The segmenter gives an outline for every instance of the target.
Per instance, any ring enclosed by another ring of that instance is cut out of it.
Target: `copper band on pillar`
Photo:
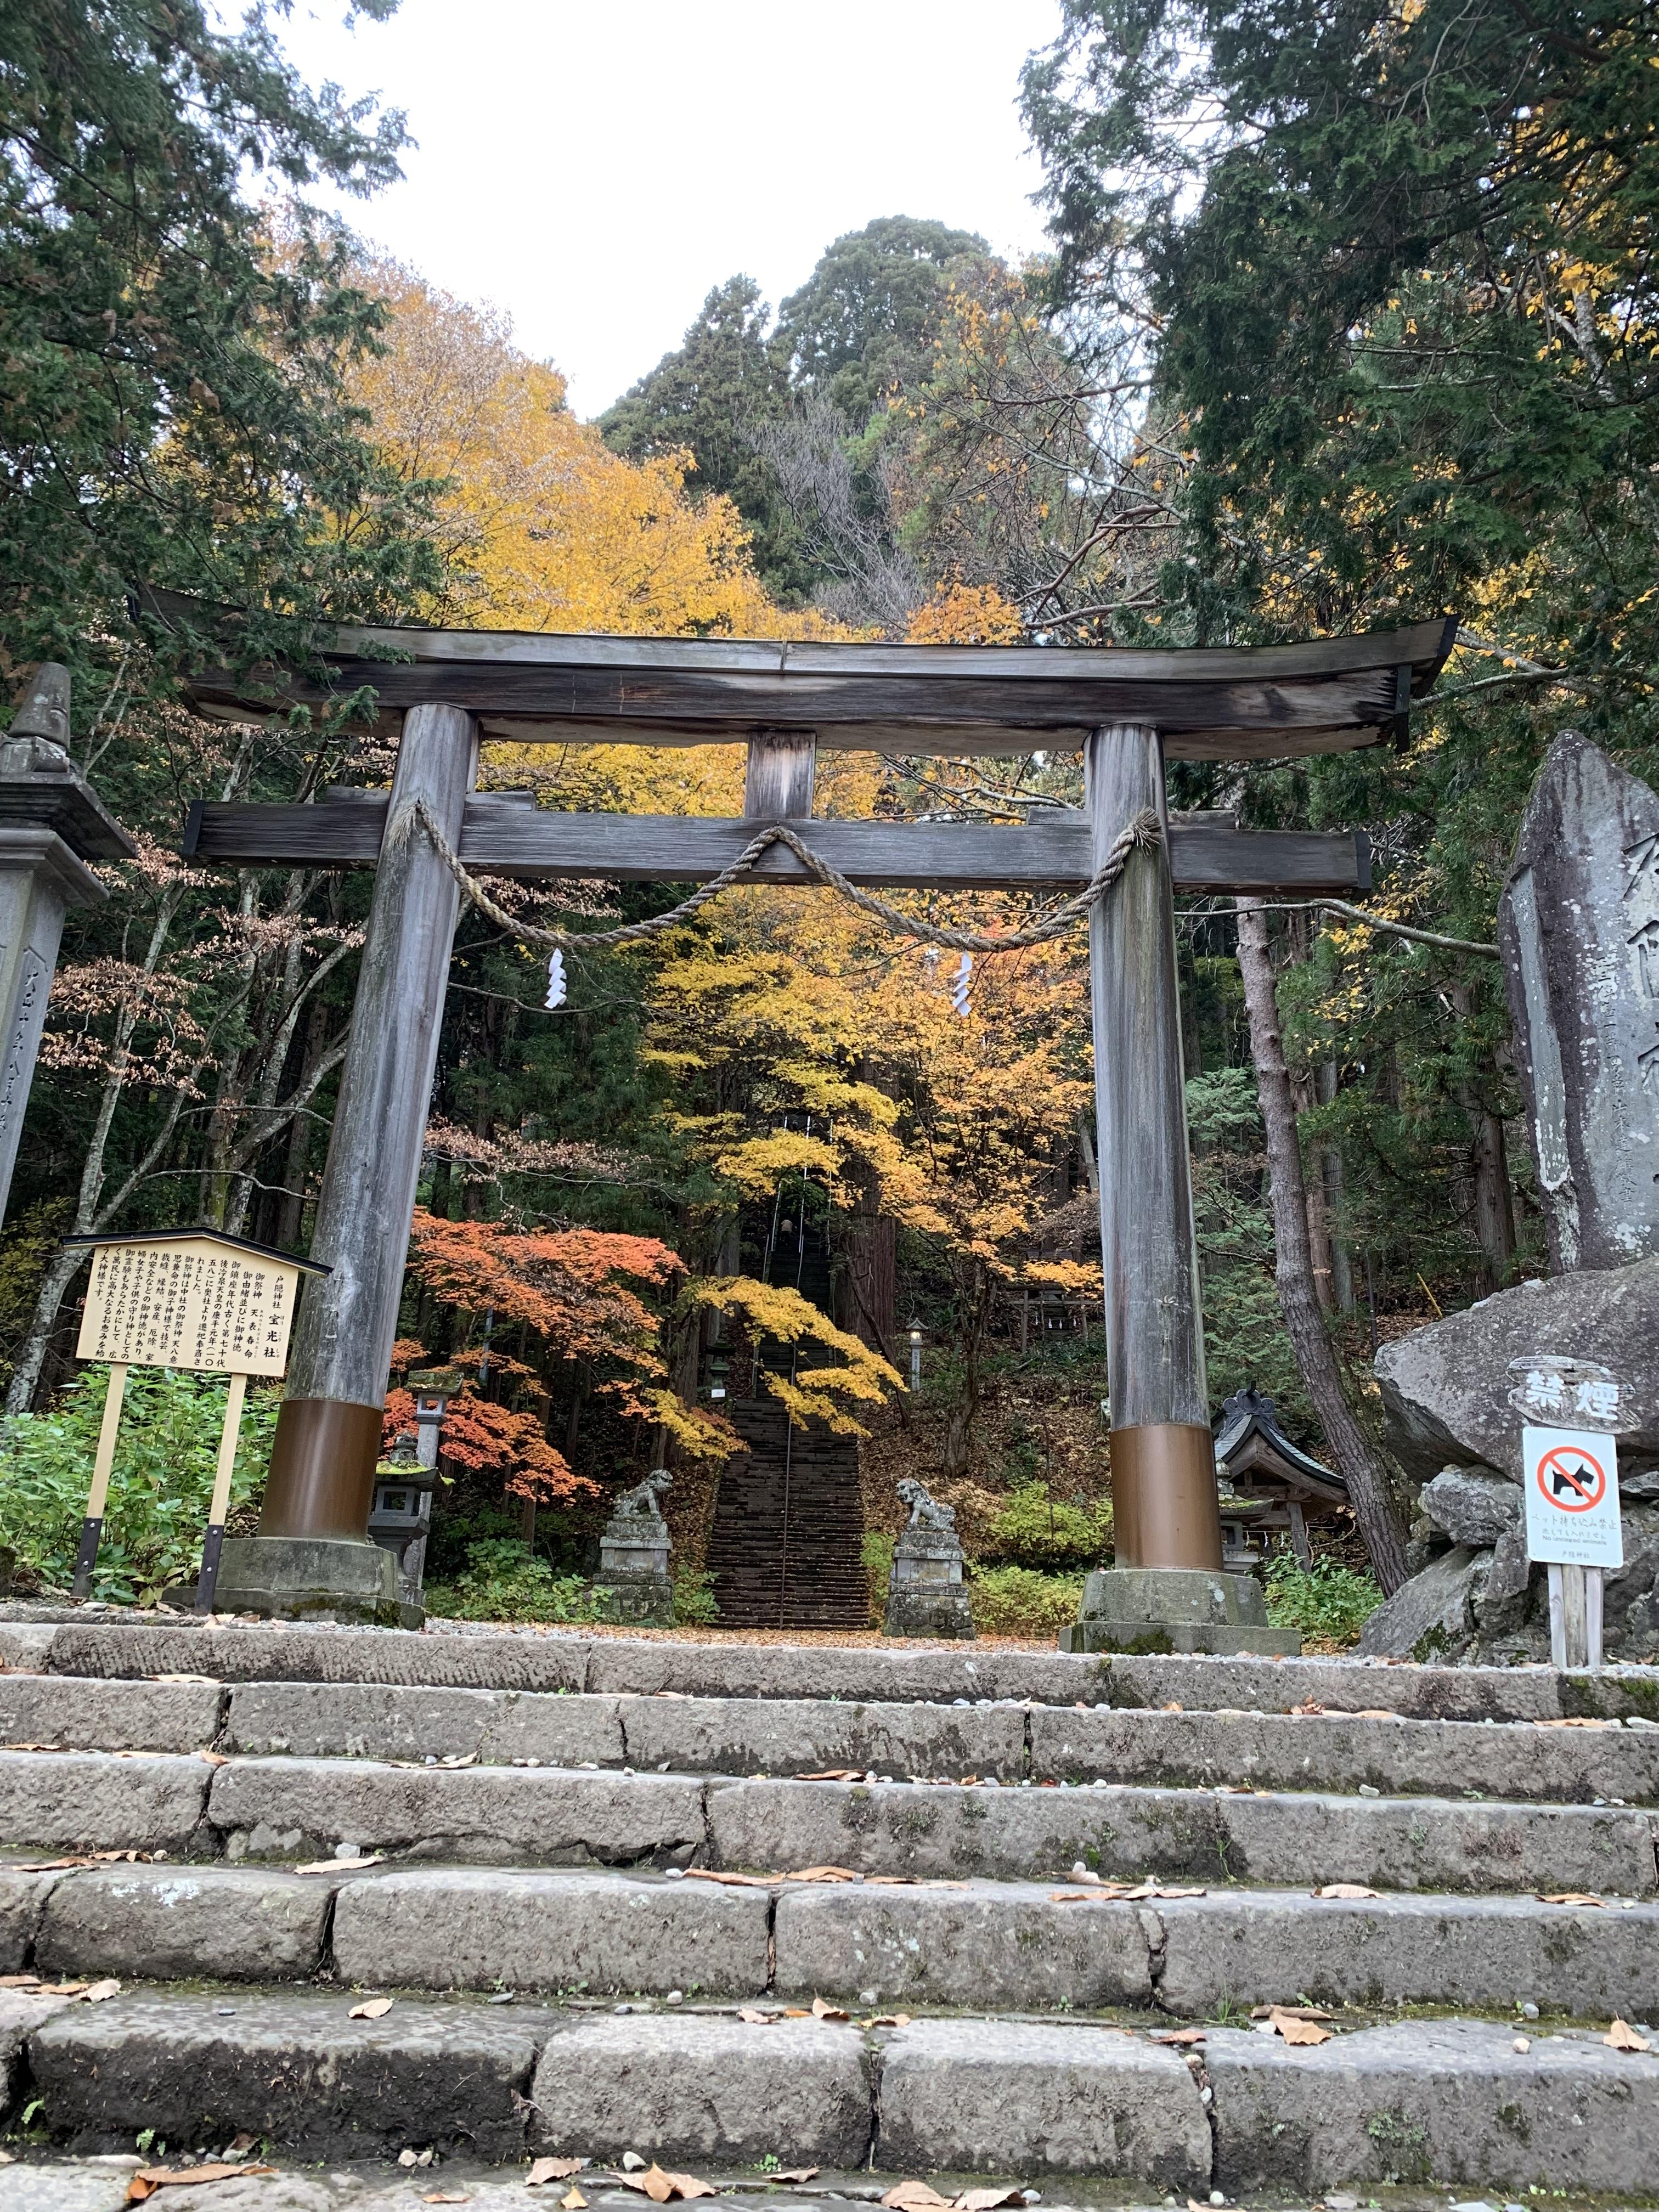
[[[261,1537],[317,1537],[365,1540],[382,1434],[382,1412],[379,1407],[319,1398],[285,1401],[279,1410],[265,1498],[258,1532]]]
[[[1160,1423],[1114,1429],[1109,1438],[1115,1564],[1121,1567],[1221,1570],[1223,1563],[1213,1438],[1208,1426],[1193,1424]]]

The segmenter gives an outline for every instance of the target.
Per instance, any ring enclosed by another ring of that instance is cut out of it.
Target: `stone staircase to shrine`
[[[817,2166],[844,2192],[880,2193],[868,2172],[1029,2184],[1053,2204],[1072,2187],[1282,2201],[1401,2181],[1481,2193],[1650,2194],[1659,2166],[1659,1672],[1514,1670],[926,1648],[754,1646],[594,1635],[0,1622],[0,2055],[9,2124],[83,2151],[128,2150],[146,2130],[182,2153],[245,2135],[306,2160],[371,2159],[417,2148],[511,2163],[538,2152],[610,2161],[627,2152],[717,2175]],[[119,1991],[92,2004],[58,1984],[112,1979]]]
[[[821,1424],[792,1431],[786,1411],[775,1399],[766,1397],[728,1402],[726,1413],[746,1440],[748,1450],[731,1460],[721,1477],[707,1559],[721,1622],[726,1627],[841,1629],[866,1627],[871,1616],[869,1586],[861,1556],[865,1525],[856,1438],[838,1436]]]

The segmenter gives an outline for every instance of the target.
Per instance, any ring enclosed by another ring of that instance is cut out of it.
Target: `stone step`
[[[1598,1674],[1560,1673],[1546,1667],[1445,1668],[1352,1660],[1064,1654],[967,1647],[907,1648],[724,1644],[545,1632],[426,1632],[159,1620],[141,1625],[88,1620],[54,1626],[0,1620],[0,1658],[7,1666],[62,1675],[139,1678],[186,1672],[228,1681],[310,1680],[623,1694],[836,1698],[870,1703],[1013,1698],[1069,1707],[1079,1699],[1115,1706],[1281,1712],[1311,1703],[1335,1711],[1392,1710],[1409,1717],[1481,1721],[1638,1717],[1659,1721],[1659,1668],[1615,1668]]]
[[[958,2016],[878,2029],[807,2017],[756,2024],[716,2012],[607,2012],[397,2001],[381,2018],[352,2021],[349,1994],[127,1992],[93,2008],[70,2003],[10,2028],[12,2097],[27,2087],[38,2124],[81,2150],[125,2149],[145,2128],[176,2144],[216,2143],[235,2129],[317,2160],[392,2154],[413,2142],[505,2160],[535,2148],[605,2160],[630,2150],[678,2164],[757,2164],[767,2156],[848,2169],[869,2162],[904,2171],[1079,2173],[1183,2193],[1438,2181],[1509,2190],[1627,2192],[1650,2188],[1659,2109],[1659,2056],[1613,2051],[1591,2029],[1534,2034],[1522,2051],[1511,2027],[1478,2020],[1416,2021],[1342,2033],[1312,2049],[1237,2028],[1211,2027],[1203,2044],[1182,2051],[1121,2027]]]
[[[1633,1808],[1265,1791],[1237,1793],[1104,1784],[1077,1789],[806,1782],[491,1765],[394,1765],[367,1759],[0,1751],[0,1844],[66,1850],[138,1848],[238,1860],[327,1856],[343,1843],[474,1863],[692,1864],[768,1871],[831,1863],[860,1873],[923,1878],[1063,1879],[1076,1862],[1106,1877],[1303,1886],[1352,1881],[1385,1889],[1479,1893],[1591,1890],[1639,1898],[1656,1892],[1656,1815]]]
[[[848,1704],[812,1699],[620,1697],[350,1684],[150,1682],[16,1674],[0,1676],[0,1744],[54,1745],[73,1749],[183,1751],[210,1747],[230,1753],[405,1759],[474,1757],[484,1762],[667,1769],[682,1773],[796,1775],[847,1766],[882,1777],[1091,1782],[1474,1797],[1650,1806],[1659,1802],[1659,1727],[1639,1722],[1570,1728],[1547,1723],[1425,1722],[1390,1717],[1025,1707],[1016,1704]]]
[[[830,1998],[870,2006],[1089,2013],[1128,2005],[1201,2020],[1229,2007],[1309,2002],[1375,2009],[1412,2004],[1499,2013],[1528,2002],[1551,2015],[1646,2018],[1659,2012],[1659,1905],[1569,1908],[1528,1899],[1409,1895],[1316,1900],[1305,1891],[1222,1890],[1179,1899],[1061,1902],[1052,1886],[963,1881],[927,1887],[809,1883],[747,1887],[658,1875],[395,1865],[301,1875],[281,1867],[172,1864],[99,1866],[52,1875],[0,1870],[0,1972],[266,1982],[331,1980],[410,1990],[609,1996]]]

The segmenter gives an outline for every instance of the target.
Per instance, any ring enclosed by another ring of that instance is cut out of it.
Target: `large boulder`
[[[1553,1411],[1527,1386],[1528,1362],[1544,1361],[1547,1375],[1557,1376],[1564,1360],[1607,1370],[1619,1389],[1614,1420],[1621,1490],[1627,1501],[1659,1493],[1659,1256],[1618,1268],[1577,1273],[1520,1285],[1382,1347],[1375,1363],[1391,1449],[1413,1479],[1427,1481],[1449,1462],[1495,1468],[1517,1484],[1522,1477],[1522,1428],[1527,1425],[1579,1425],[1571,1382]]]
[[[1522,1518],[1522,1494],[1517,1484],[1486,1469],[1449,1466],[1424,1486],[1420,1504],[1432,1522],[1450,1539],[1451,1544],[1474,1549],[1495,1546]]]
[[[1358,1644],[1359,1655],[1431,1661],[1458,1659],[1465,1654],[1475,1631],[1474,1607],[1486,1571],[1485,1558],[1462,1547],[1455,1547],[1398,1589],[1367,1620]]]

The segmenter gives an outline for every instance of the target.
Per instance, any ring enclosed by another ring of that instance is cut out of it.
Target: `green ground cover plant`
[[[137,1367],[129,1373],[94,1586],[97,1600],[128,1603],[151,1603],[163,1589],[194,1581],[199,1566],[228,1393],[224,1378]],[[0,1417],[0,1544],[12,1550],[20,1573],[52,1588],[67,1589],[73,1576],[107,1389],[107,1369],[92,1369],[64,1389],[46,1412]],[[258,1503],[265,1479],[281,1386],[254,1386],[246,1394],[231,1492],[231,1515]]]
[[[1304,1636],[1331,1644],[1347,1644],[1356,1642],[1368,1618],[1383,1601],[1381,1589],[1371,1577],[1329,1559],[1316,1559],[1309,1571],[1287,1553],[1275,1559],[1268,1567],[1266,1582],[1268,1617],[1273,1626],[1298,1628]]]

